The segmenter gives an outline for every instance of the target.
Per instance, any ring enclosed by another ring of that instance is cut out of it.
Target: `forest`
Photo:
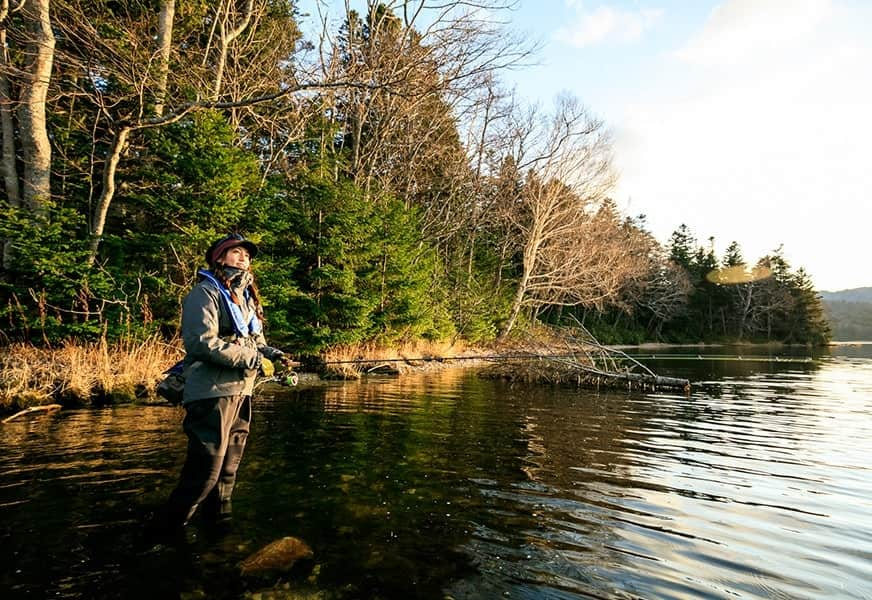
[[[291,0],[1,0],[0,117],[2,144],[0,315],[4,340],[53,345],[68,340],[177,335],[181,299],[192,286],[209,242],[229,232],[240,232],[260,246],[254,267],[266,305],[270,340],[295,352],[319,352],[337,345],[363,343],[389,345],[416,339],[488,343],[538,324],[582,323],[604,343],[755,341],[822,344],[831,337],[820,298],[806,272],[787,263],[779,246],[763,258],[746,260],[737,241],[721,256],[681,223],[665,245],[646,230],[645,216],[622,215],[614,198],[613,142],[608,125],[577,98],[562,95],[548,108],[523,103],[504,82],[505,72],[534,63],[536,45],[504,27],[500,14],[512,4],[505,0],[368,2],[359,12],[349,8],[338,25],[317,13],[304,16],[320,33],[303,35],[301,13]]]
[[[872,340],[872,288],[867,287],[844,290],[837,292],[821,292],[825,311],[832,330],[832,339],[840,341],[863,341]]]

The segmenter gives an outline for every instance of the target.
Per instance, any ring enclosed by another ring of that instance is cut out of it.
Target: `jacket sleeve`
[[[187,354],[193,359],[228,367],[244,369],[255,369],[259,363],[259,352],[253,348],[222,339],[220,335],[219,322],[221,298],[211,293],[202,285],[196,285],[184,299],[182,311],[182,331],[183,343]]]
[[[284,352],[276,348],[270,346],[266,344],[262,334],[258,334],[259,338],[257,341],[257,349],[264,357],[270,360],[278,360],[286,354]]]

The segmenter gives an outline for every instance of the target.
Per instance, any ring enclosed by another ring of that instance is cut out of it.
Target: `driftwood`
[[[14,414],[0,421],[0,423],[5,424],[23,415],[35,412],[58,410],[63,407],[59,404],[50,404],[46,405],[36,406],[29,407]]]
[[[567,365],[567,367],[597,378],[612,380],[618,380],[661,388],[679,388],[685,390],[690,390],[690,383],[688,379],[661,376],[650,372],[645,372],[641,373],[626,371],[606,372],[592,367],[588,367],[578,364],[573,365]]]
[[[660,376],[634,358],[619,350],[602,345],[576,320],[574,326],[551,329],[557,339],[550,340],[544,349],[541,342],[535,339],[521,340],[521,347],[514,352],[511,360],[496,365],[488,371],[490,375],[515,380],[534,382],[566,383],[573,382],[579,385],[599,386],[603,384],[613,385],[624,384],[630,387],[679,389],[689,392],[691,385],[688,379]]]

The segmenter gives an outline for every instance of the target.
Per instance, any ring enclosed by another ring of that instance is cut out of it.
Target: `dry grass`
[[[371,344],[358,344],[338,346],[326,351],[322,358],[327,365],[326,370],[328,376],[341,379],[357,379],[364,373],[380,366],[388,366],[401,373],[420,367],[427,363],[455,356],[462,356],[467,350],[463,343],[435,342],[419,340],[390,347],[378,346]]]
[[[94,342],[69,342],[53,349],[19,343],[0,348],[0,411],[4,412],[55,402],[67,405],[120,402],[155,399],[154,388],[163,376],[163,372],[183,356],[180,342],[166,343],[154,337],[143,341],[125,340],[109,343],[105,340]],[[389,347],[364,344],[335,347],[321,357],[327,364],[327,377],[355,379],[379,366],[402,372],[434,366],[443,359],[460,356],[470,356],[476,352],[459,343],[416,341]]]
[[[168,344],[156,338],[150,338],[144,341],[125,340],[109,343],[105,340],[90,343],[68,342],[57,348],[40,348],[27,344],[13,344],[0,350],[0,408],[23,408],[58,400],[65,404],[83,404],[91,402],[114,402],[153,397],[155,384],[162,378],[162,372],[182,356],[178,344]]]

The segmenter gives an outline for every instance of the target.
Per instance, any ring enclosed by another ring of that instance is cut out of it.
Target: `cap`
[[[249,251],[249,255],[252,259],[258,254],[258,248],[254,243],[246,239],[241,234],[235,233],[221,238],[213,242],[210,246],[205,255],[206,261],[210,266],[214,266],[219,258],[228,250],[234,247],[241,246],[245,247]]]

